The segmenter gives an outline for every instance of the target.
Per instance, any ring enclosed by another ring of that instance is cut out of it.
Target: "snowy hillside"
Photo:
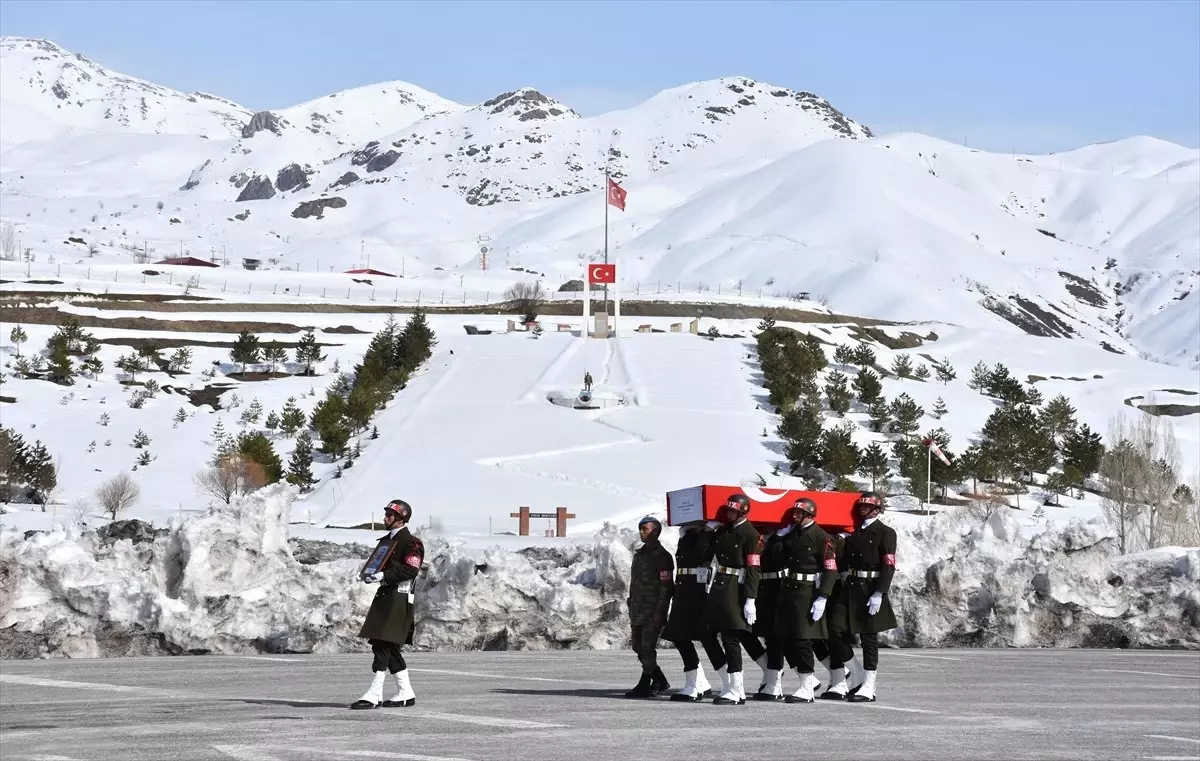
[[[88,291],[134,278],[136,252],[220,258],[223,284],[249,276],[245,292],[277,291],[282,276],[308,292],[328,290],[315,274],[368,266],[403,276],[409,300],[432,292],[464,302],[498,298],[507,285],[536,271],[551,290],[579,276],[582,262],[597,259],[604,247],[603,173],[605,165],[630,193],[625,211],[611,210],[608,240],[626,291],[818,298],[836,313],[905,321],[940,320],[970,328],[1069,337],[1184,367],[1200,368],[1200,325],[1194,301],[1200,288],[1200,151],[1140,136],[1050,156],[989,154],[920,135],[875,135],[817,95],[733,76],[665,90],[634,108],[584,119],[551,96],[526,86],[467,107],[400,81],[358,88],[281,110],[259,112],[203,96],[183,94],[116,74],[44,42],[5,37],[0,132],[0,220],[12,233],[11,257],[29,248],[28,277],[65,279]],[[263,259],[265,272],[230,272],[243,256]],[[482,271],[482,242],[489,249],[489,271]]]

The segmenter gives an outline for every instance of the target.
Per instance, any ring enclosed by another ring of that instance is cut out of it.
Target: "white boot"
[[[756,700],[777,700],[782,699],[782,686],[781,682],[782,670],[769,670],[767,673],[767,678],[765,683],[756,695]]]
[[[722,666],[717,672],[717,676],[720,678],[721,684],[719,691],[715,691],[716,693],[713,699],[715,704],[720,698],[720,697],[729,693],[731,681],[727,670],[727,666]]]
[[[823,699],[834,700],[844,700],[848,691],[848,686],[845,680],[845,673],[842,667],[834,669],[830,669],[830,686],[819,696]]]
[[[856,694],[850,696],[850,702],[876,702],[876,695],[875,691],[876,683],[876,670],[866,670],[864,682],[858,690]]]
[[[862,685],[865,678],[865,674],[864,669],[856,654],[845,666],[848,671],[846,679],[848,685],[849,691],[853,691]]]
[[[744,688],[744,671],[739,671],[731,676],[733,690],[736,692],[739,706],[746,703],[746,694]]]
[[[382,696],[384,683],[387,673],[386,671],[379,671],[374,673],[372,684],[359,700],[352,704],[350,708],[357,709],[377,708],[382,701]]]
[[[677,693],[671,696],[671,701],[686,701],[691,702],[698,699],[697,686],[697,678],[698,674],[697,670],[685,671],[685,684]]]
[[[712,686],[708,681],[705,676],[702,666],[698,666],[696,672],[696,681],[695,685],[696,699],[698,700],[703,698],[710,694],[712,690]]]
[[[800,687],[793,693],[786,698],[786,703],[811,703],[814,699],[814,684],[819,687],[820,681],[811,673],[802,673],[798,672],[800,677]]]
[[[744,701],[744,697],[739,690],[743,672],[740,671],[733,674],[726,672],[722,673],[723,687],[722,692],[713,700],[714,704],[725,705],[737,705]]]
[[[392,675],[396,686],[396,692],[394,696],[388,700],[383,702],[384,707],[407,707],[415,704],[415,693],[412,688],[410,683],[409,672],[406,668]]]

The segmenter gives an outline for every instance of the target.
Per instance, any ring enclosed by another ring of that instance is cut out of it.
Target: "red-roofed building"
[[[395,275],[393,274],[369,268],[359,268],[359,269],[346,270],[344,274],[369,275],[375,275],[380,276],[395,277]]]
[[[211,267],[218,267],[219,265],[213,262],[189,256],[179,257],[167,258],[157,262],[155,264],[164,265],[194,266]]]

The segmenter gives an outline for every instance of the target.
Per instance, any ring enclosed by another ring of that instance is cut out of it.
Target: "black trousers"
[[[829,657],[830,653],[826,640],[814,640],[812,643],[812,647],[815,659],[818,660],[824,659]]]
[[[373,672],[386,671],[396,673],[406,669],[406,663],[403,657],[401,644],[380,640],[371,639],[367,641],[371,644],[374,658],[372,668]]]
[[[813,672],[815,663],[814,650],[814,641],[810,639],[803,639],[799,640],[793,640],[787,643],[790,664],[801,673],[808,674]]]
[[[719,633],[720,641],[724,651],[727,673],[734,674],[742,671],[742,649],[744,632],[738,631],[727,631]]]
[[[638,624],[632,624],[631,631],[632,648],[637,655],[642,667],[643,672],[648,674],[653,672],[658,668],[657,659],[657,644],[662,628],[651,624],[644,625]]]
[[[845,632],[837,632],[826,641],[830,654],[830,668],[835,669],[842,666],[853,658],[853,650],[849,642],[853,640]],[[878,663],[878,635],[874,633],[860,633],[864,670],[876,670]]]
[[[766,653],[766,649],[757,637],[749,631],[743,630],[738,630],[737,636],[742,646],[751,660],[756,661]]]
[[[726,656],[716,635],[709,634],[700,641],[713,668],[718,670],[726,664]],[[699,656],[694,643],[690,641],[675,642],[675,647],[680,654],[683,662],[685,672],[695,670],[699,667]]]
[[[797,668],[797,662],[787,639],[781,637],[771,636],[766,638],[766,650],[768,669],[775,670],[783,670],[786,659],[787,664],[793,668]]]

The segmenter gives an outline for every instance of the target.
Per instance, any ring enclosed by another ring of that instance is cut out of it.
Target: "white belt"
[[[859,578],[877,578],[881,576],[880,572],[876,571],[852,570],[850,574]]]
[[[786,572],[788,578],[800,581],[808,581],[817,582],[821,577],[821,573],[806,573],[792,572]]]
[[[698,583],[706,583],[711,569],[707,567],[695,567],[693,568],[678,568],[675,573],[679,576],[695,576]]]
[[[722,574],[736,576],[739,582],[744,580],[745,568],[734,568],[722,566],[717,566],[717,572]]]
[[[760,579],[765,580],[779,579],[785,577],[788,573],[786,569],[781,571],[769,572],[763,572]]]

